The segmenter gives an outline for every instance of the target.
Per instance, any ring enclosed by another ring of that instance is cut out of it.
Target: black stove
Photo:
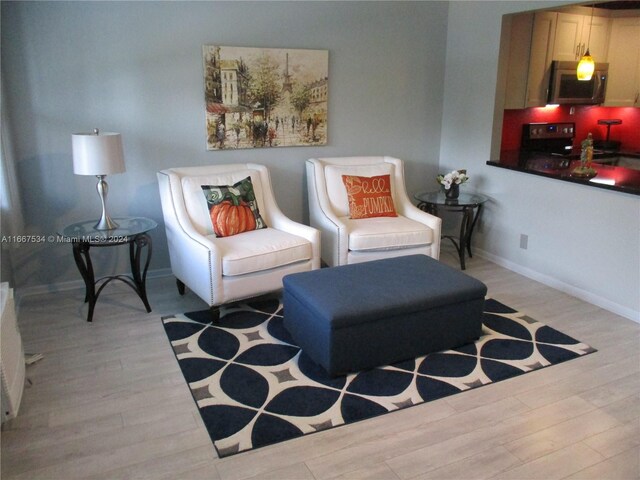
[[[523,125],[521,141],[521,150],[524,152],[534,152],[567,155],[572,154],[573,141],[575,133],[575,123],[564,123],[532,123]]]
[[[575,133],[575,123],[531,123],[523,125],[522,132],[519,166],[526,169],[543,172],[559,172],[569,167],[574,156],[573,147],[573,141]]]

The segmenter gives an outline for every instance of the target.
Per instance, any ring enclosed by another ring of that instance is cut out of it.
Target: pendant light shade
[[[588,39],[586,52],[585,53],[580,60],[577,67],[577,79],[580,81],[590,81],[593,75],[595,68],[595,63],[589,51],[590,43],[591,30],[593,22],[594,5],[592,5],[591,17],[590,19]]]
[[[588,49],[581,59],[577,67],[577,79],[581,81],[587,81],[591,80],[595,69],[595,63]]]

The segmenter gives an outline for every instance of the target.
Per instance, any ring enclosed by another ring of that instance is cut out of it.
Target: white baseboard
[[[473,254],[486,259],[503,267],[548,286],[568,294],[592,304],[638,323],[640,323],[640,312],[618,304],[588,291],[581,289],[552,277],[515,263],[480,249],[474,247]]]
[[[485,251],[474,247],[473,254],[479,256],[510,270],[580,299],[638,323],[640,323],[640,312],[618,304],[599,296],[561,281],[553,277],[548,276]],[[19,307],[22,298],[26,296],[66,291],[86,288],[82,280],[73,281],[23,288],[16,292],[16,306]],[[171,268],[148,270],[147,279],[164,277],[172,275]]]
[[[22,299],[28,296],[62,292],[67,291],[85,289],[85,284],[83,280],[73,280],[75,281],[60,282],[51,284],[41,285],[30,287],[25,287],[15,290],[16,308],[19,308]],[[172,275],[171,268],[164,268],[162,269],[148,270],[146,279],[159,278]]]

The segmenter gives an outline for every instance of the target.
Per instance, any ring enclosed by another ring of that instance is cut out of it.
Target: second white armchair
[[[386,156],[364,156],[309,159],[306,166],[309,208],[311,226],[321,230],[321,248],[323,261],[330,266],[344,265],[391,257],[415,254],[424,254],[438,260],[440,251],[441,219],[422,211],[412,204],[406,192],[403,163],[400,159]],[[379,216],[372,218],[351,218],[348,197],[342,175],[365,177],[390,176],[391,195],[397,216]]]

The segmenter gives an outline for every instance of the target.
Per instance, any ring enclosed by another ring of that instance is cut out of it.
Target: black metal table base
[[[471,245],[471,236],[481,210],[483,204],[471,205],[460,206],[457,208],[447,207],[446,211],[463,213],[461,222],[459,236],[457,239],[453,236],[449,235],[443,235],[442,238],[447,238],[452,242],[458,254],[462,271],[466,269],[465,258],[465,249],[468,254],[469,258],[472,258]],[[417,206],[424,211],[433,215],[438,216],[438,209],[437,205],[431,203],[421,202]]]
[[[85,301],[88,305],[87,321],[91,322],[98,297],[106,285],[115,280],[121,281],[133,289],[142,301],[148,313],[152,311],[146,293],[146,277],[152,253],[152,243],[149,235],[143,233],[134,236],[125,241],[114,243],[92,243],[85,241],[73,241],[73,253],[75,261],[85,283]],[[95,280],[94,271],[89,251],[92,246],[101,247],[119,245],[129,243],[129,253],[131,269],[131,276],[124,275],[106,276]],[[142,268],[142,256],[146,257]]]

